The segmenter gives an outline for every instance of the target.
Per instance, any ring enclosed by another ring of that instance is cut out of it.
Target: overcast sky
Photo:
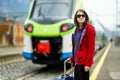
[[[85,4],[86,7],[98,14],[114,14],[116,9],[114,8],[116,8],[115,3],[116,5],[116,0],[83,0]]]
[[[109,29],[111,30],[115,29],[115,23],[116,17],[115,19],[116,15],[116,0],[83,0],[84,4],[84,8],[88,11],[89,11],[91,15],[93,15],[100,20],[103,24],[105,26]]]

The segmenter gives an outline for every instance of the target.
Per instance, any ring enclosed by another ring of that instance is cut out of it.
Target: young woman
[[[88,15],[85,10],[81,9],[79,9],[75,14],[74,18],[74,22],[76,27],[76,29],[72,37],[73,51],[73,55],[69,58],[68,62],[72,62],[74,65],[75,66],[74,75],[75,80],[89,80],[89,72],[93,63],[93,59],[95,51],[95,47],[96,33],[94,27],[89,23],[89,19]]]

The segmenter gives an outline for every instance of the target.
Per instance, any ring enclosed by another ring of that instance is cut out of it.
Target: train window
[[[70,12],[71,14],[70,10],[71,12],[72,0],[37,0],[34,7],[32,14],[31,18],[32,17],[34,19],[38,19],[42,20],[47,19],[51,20],[62,19],[70,18]]]

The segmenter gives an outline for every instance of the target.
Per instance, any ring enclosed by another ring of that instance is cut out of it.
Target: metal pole
[[[116,30],[115,39],[115,43],[117,47],[118,44],[118,0],[116,0]]]

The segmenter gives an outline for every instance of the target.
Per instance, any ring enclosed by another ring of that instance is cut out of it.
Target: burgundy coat
[[[94,59],[93,61],[95,51],[95,47],[96,33],[94,27],[88,23],[86,23],[85,28],[85,29],[82,34],[79,46],[76,54],[76,58],[74,59],[74,53],[70,58],[70,60],[76,64],[73,65],[83,65],[91,67],[94,61]],[[75,62],[73,61],[75,60]],[[74,34],[73,35],[74,37]]]

